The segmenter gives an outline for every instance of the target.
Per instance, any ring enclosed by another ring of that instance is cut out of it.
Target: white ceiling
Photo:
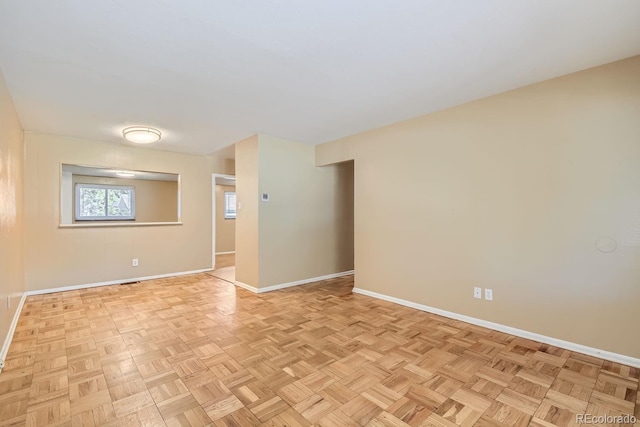
[[[640,54],[640,0],[481,0],[325,0],[321,1],[279,0],[134,0],[0,0],[0,64],[25,130],[122,143],[120,132],[124,126],[141,124],[159,127],[165,135],[155,148],[205,154],[259,132],[308,143],[315,144],[445,108],[521,86],[634,55]]]

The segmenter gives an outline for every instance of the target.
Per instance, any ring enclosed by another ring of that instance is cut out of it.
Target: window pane
[[[131,190],[127,189],[108,189],[108,211],[107,215],[111,217],[125,216],[126,217],[131,216]]]
[[[135,219],[135,187],[131,186],[125,186],[77,183],[76,186],[76,220],[131,220]]]
[[[105,189],[95,188],[80,188],[80,217],[102,217],[106,215],[105,196]]]
[[[225,192],[225,218],[236,218],[236,193],[232,192]]]

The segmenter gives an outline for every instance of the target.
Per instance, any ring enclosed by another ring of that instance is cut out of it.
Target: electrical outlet
[[[137,267],[139,264],[139,262],[137,258],[133,258],[135,259],[132,259],[132,265],[133,267]]]
[[[478,287],[474,287],[474,298],[478,299],[482,299],[482,288]]]
[[[492,301],[493,299],[493,293],[492,289],[486,288],[485,291],[485,300]]]

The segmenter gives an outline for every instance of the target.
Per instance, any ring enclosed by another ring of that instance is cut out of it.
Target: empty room
[[[640,2],[634,0],[446,1],[430,0],[226,1],[0,0],[0,426],[513,426],[640,425]]]

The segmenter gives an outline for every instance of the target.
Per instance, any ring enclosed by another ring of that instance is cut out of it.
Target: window
[[[226,219],[236,219],[236,192],[224,192],[224,199],[225,203],[224,218]]]
[[[135,220],[135,188],[130,186],[88,184],[76,184],[75,189],[75,218],[77,221],[88,220]]]

